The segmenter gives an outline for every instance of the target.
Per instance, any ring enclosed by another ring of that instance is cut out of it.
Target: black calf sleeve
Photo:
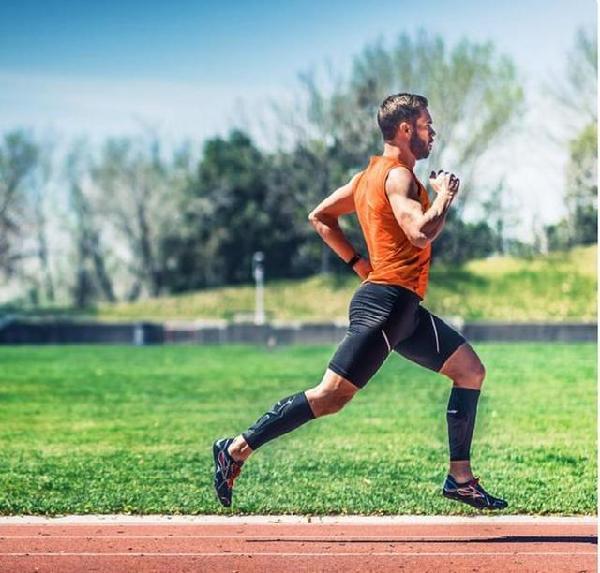
[[[480,390],[457,387],[453,387],[449,399],[446,418],[447,418],[450,458],[451,461],[470,460],[470,451]]]
[[[267,442],[281,435],[289,432],[309,421],[315,417],[311,409],[304,391],[293,395],[285,398],[276,403],[268,412],[259,419],[245,432],[241,434],[253,451]]]

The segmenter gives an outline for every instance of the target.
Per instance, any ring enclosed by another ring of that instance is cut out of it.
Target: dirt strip
[[[472,572],[519,571],[591,573],[597,570],[597,525],[593,522],[488,522],[474,520],[470,522],[379,524],[335,523],[246,523],[239,521],[228,523],[78,523],[52,522],[16,524],[0,524],[0,572],[5,573],[34,571],[40,573],[99,571],[104,573],[123,572],[170,572],[199,571],[222,572],[294,571],[363,572],[367,571]]]

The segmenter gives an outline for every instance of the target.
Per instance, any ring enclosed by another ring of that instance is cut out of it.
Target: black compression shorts
[[[365,283],[357,289],[350,303],[349,312],[350,323],[345,336],[329,363],[329,368],[360,388],[364,387],[381,366],[392,350],[417,363],[436,372],[440,370],[444,363],[465,340],[463,336],[442,320],[420,305],[420,298],[410,290],[398,286],[373,283]]]

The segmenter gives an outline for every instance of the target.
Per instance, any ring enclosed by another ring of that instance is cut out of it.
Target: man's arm
[[[360,174],[353,176],[351,181],[339,188],[325,199],[314,209],[308,214],[308,219],[317,232],[328,246],[344,261],[348,262],[356,255],[356,251],[344,234],[339,225],[338,219],[342,215],[351,213],[355,211],[353,192],[354,187]],[[364,279],[370,271],[370,265],[366,259],[360,259],[352,268]]]
[[[444,226],[446,220],[447,210],[446,212],[439,220],[436,227],[431,229],[431,233],[432,231],[433,235],[430,240],[432,242],[438,237],[442,230]]]
[[[459,181],[453,174],[440,172],[437,176],[429,178],[437,195],[427,211],[423,213],[421,203],[415,199],[413,175],[409,170],[402,168],[396,168],[389,172],[385,190],[398,223],[412,244],[420,248],[424,248],[440,234],[444,224],[446,214],[458,189]]]

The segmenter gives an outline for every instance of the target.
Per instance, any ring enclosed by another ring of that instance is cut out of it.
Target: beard
[[[409,146],[410,150],[417,160],[423,159],[428,157],[430,152],[429,147],[429,142],[425,142],[419,138],[414,131],[410,139]]]

